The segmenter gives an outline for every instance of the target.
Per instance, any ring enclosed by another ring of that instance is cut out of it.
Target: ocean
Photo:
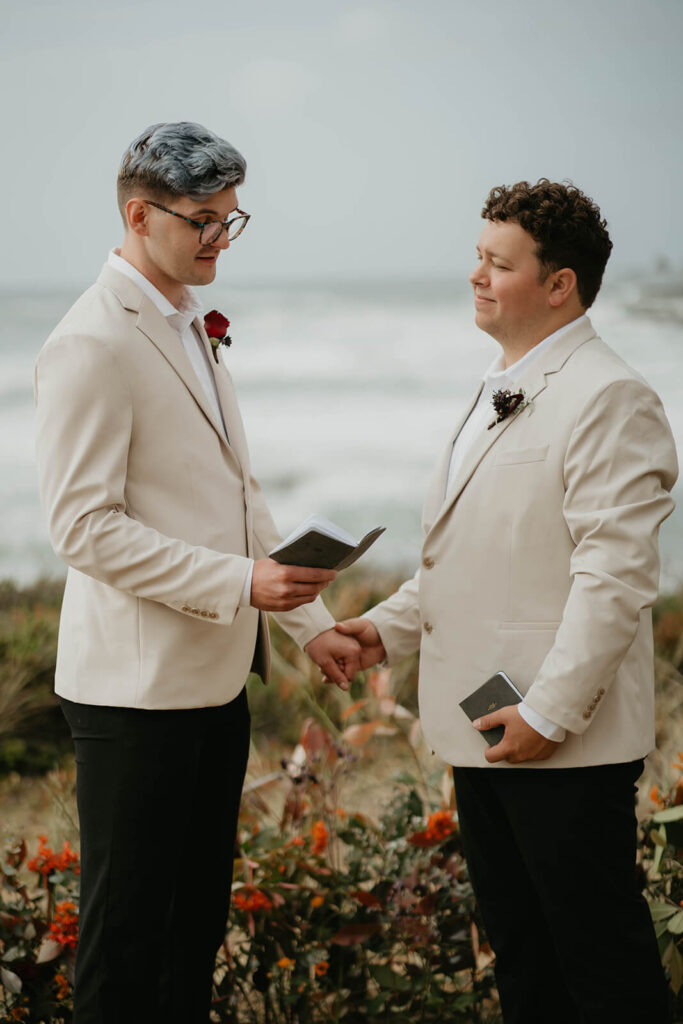
[[[419,562],[421,504],[430,471],[460,411],[498,350],[496,344],[474,326],[470,288],[447,281],[404,281],[359,284],[283,283],[243,285],[215,284],[203,291],[207,309],[217,308],[230,318],[233,344],[223,355],[234,378],[250,444],[253,468],[282,532],[286,534],[312,511],[325,515],[358,537],[377,524],[388,528],[361,564],[412,573]],[[38,496],[34,458],[32,367],[44,339],[78,295],[79,288],[56,291],[0,292],[0,503],[3,527],[0,537],[0,577],[24,583],[66,571],[50,549]],[[632,283],[605,287],[590,315],[599,334],[648,380],[661,396],[679,446],[683,435],[683,325],[680,296],[648,304]],[[666,590],[683,585],[683,489],[680,483],[675,492],[680,505],[662,529],[662,582]]]

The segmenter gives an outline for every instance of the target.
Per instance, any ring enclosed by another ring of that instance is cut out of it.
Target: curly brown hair
[[[534,186],[523,180],[511,186],[498,186],[491,190],[482,210],[482,217],[491,221],[515,221],[537,242],[537,255],[542,267],[542,279],[552,272],[569,266],[576,274],[578,295],[584,308],[589,308],[595,300],[612,247],[606,224],[597,205],[570,182],[559,184],[542,177]]]

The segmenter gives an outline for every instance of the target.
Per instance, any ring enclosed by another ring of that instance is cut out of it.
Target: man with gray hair
[[[41,494],[55,551],[68,565],[58,647],[56,688],[75,743],[82,860],[79,945],[76,968],[74,1024],[204,1024],[208,1021],[215,954],[225,934],[238,810],[249,745],[249,716],[244,687],[250,669],[269,677],[267,612],[271,612],[328,675],[343,687],[358,661],[357,641],[329,632],[334,623],[318,595],[336,574],[322,570],[281,566],[266,556],[280,539],[250,469],[246,442],[231,378],[207,334],[194,286],[213,282],[219,256],[244,229],[250,216],[238,208],[236,189],[245,178],[245,160],[232,146],[201,126],[184,122],[151,126],[126,149],[119,172],[118,199],[125,230],[122,247],[111,252],[97,282],[80,297],[48,339],[36,365],[37,449]]]

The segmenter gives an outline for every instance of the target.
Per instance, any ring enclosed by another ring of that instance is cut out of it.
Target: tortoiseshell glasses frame
[[[239,209],[235,211],[239,216],[229,218],[225,221],[217,221],[201,222],[176,212],[157,202],[149,200],[143,200],[147,204],[183,220],[200,229],[199,244],[204,245],[212,245],[217,241],[223,230],[227,231],[229,241],[236,239],[243,231],[251,215]]]

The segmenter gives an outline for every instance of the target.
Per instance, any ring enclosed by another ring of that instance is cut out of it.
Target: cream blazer
[[[643,379],[598,338],[588,320],[566,333],[531,365],[520,381],[530,405],[482,434],[467,455],[446,496],[446,483],[453,442],[479,396],[475,395],[439,461],[424,504],[422,563],[414,578],[367,615],[377,626],[391,664],[420,647],[419,703],[424,732],[433,750],[452,765],[485,767],[484,744],[458,703],[495,672],[503,669],[522,692],[529,707],[569,730],[567,738],[548,761],[528,763],[528,767],[574,767],[626,761],[646,755],[654,746],[654,692],[651,611],[659,581],[658,528],[674,507],[669,492],[678,476],[674,441],[659,399]]]
[[[96,283],[78,299],[46,342],[36,364],[37,454],[40,490],[54,550],[69,565],[60,625],[56,675],[56,692],[74,702],[153,709],[217,706],[237,696],[252,666],[267,681],[269,666],[267,616],[238,605],[251,558],[262,558],[280,539],[256,482],[251,476],[247,444],[230,375],[223,364],[215,362],[200,318],[194,321],[208,354],[229,439],[228,445],[178,337],[157,308],[130,279],[106,265]],[[301,646],[334,623],[320,600],[277,618]]]

